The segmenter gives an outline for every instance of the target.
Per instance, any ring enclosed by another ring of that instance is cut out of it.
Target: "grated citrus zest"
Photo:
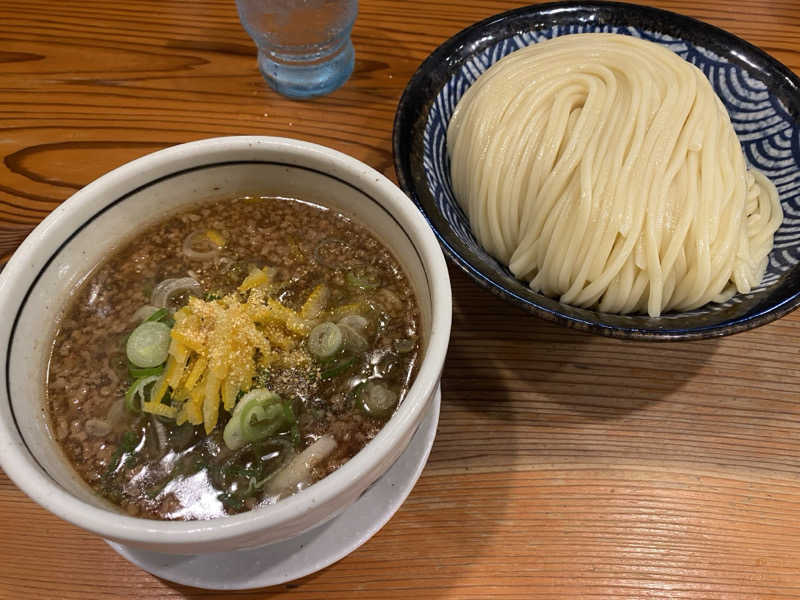
[[[309,367],[312,363],[311,357],[300,343],[326,308],[329,292],[325,286],[316,286],[300,310],[296,311],[267,295],[275,269],[264,268],[252,270],[239,287],[239,291],[215,300],[206,300],[190,297],[188,304],[175,313],[167,364],[163,376],[155,383],[150,400],[141,404],[144,411],[175,419],[178,424],[203,425],[206,433],[210,433],[218,423],[220,407],[232,412],[239,393],[249,390],[258,371],[271,365],[286,367]],[[171,405],[162,402],[171,390]]]

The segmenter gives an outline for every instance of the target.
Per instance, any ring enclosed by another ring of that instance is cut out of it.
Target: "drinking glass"
[[[260,70],[269,85],[283,95],[294,98],[308,98],[329,93],[341,86],[349,78],[354,66],[354,49],[349,36],[358,11],[358,0],[235,0],[242,25],[258,47],[258,62]]]

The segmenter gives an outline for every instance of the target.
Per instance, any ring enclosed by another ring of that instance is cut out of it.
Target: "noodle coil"
[[[504,57],[479,77],[459,101],[446,132],[453,190],[480,244],[533,289],[568,304],[622,314],[644,311],[654,317],[671,310],[685,311],[751,291],[762,279],[782,213],[776,189],[762,173],[749,169],[727,112],[702,72],[663,46],[628,36],[615,34],[573,34],[534,44]]]

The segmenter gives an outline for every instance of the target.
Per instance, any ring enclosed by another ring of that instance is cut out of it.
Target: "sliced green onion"
[[[145,397],[145,391],[148,386],[159,379],[159,375],[153,375],[137,378],[125,393],[125,407],[132,412],[138,413],[141,412],[141,404]]]
[[[389,416],[393,411],[399,398],[397,393],[392,390],[382,382],[372,380],[367,382],[358,390],[358,394],[361,406],[364,412],[370,416],[380,418]]]
[[[128,338],[126,345],[126,354],[131,363],[140,368],[150,368],[158,366],[166,361],[170,342],[170,328],[163,323],[148,321],[136,327]]]
[[[338,326],[344,339],[344,344],[346,348],[355,352],[358,353],[365,351],[369,346],[367,340],[351,326],[341,323]]]
[[[311,354],[320,359],[324,359],[332,357],[342,348],[344,341],[342,332],[336,324],[329,322],[324,322],[313,328],[308,339],[308,347]]]
[[[171,329],[174,325],[174,320],[170,314],[169,309],[163,308],[155,312],[147,319],[143,322],[160,322],[166,325]]]
[[[168,316],[169,312],[166,308],[160,308],[151,314],[144,322],[158,322]]]
[[[259,402],[250,402],[248,407],[243,410],[241,418],[241,426],[242,436],[245,441],[250,442],[259,441],[265,439],[278,432],[285,423],[285,416],[283,407],[276,395],[276,401],[270,404],[266,404]]]
[[[234,409],[234,411],[230,419],[223,430],[223,440],[226,446],[232,450],[236,450],[246,444],[241,433],[241,418],[240,420],[241,410],[239,407],[242,401],[239,401]]]
[[[187,293],[194,296],[201,296],[203,292],[202,286],[194,279],[189,277],[166,279],[158,283],[153,289],[151,295],[151,304],[157,307],[164,308],[168,308],[170,299],[182,294]]]
[[[346,356],[335,361],[322,371],[320,375],[322,379],[330,379],[344,373],[355,361],[355,356]]]
[[[368,266],[362,266],[351,270],[345,274],[345,279],[348,285],[364,290],[370,290],[378,288],[380,284],[380,278],[376,269]]]
[[[231,418],[223,431],[223,439],[228,448],[235,450],[250,442],[259,441],[273,435],[286,426],[287,422],[283,406],[278,395],[266,389],[254,389],[243,395],[234,408]]]
[[[158,310],[158,307],[147,304],[142,306],[132,315],[131,320],[140,323],[146,320],[154,313]]]
[[[363,334],[367,329],[369,325],[369,321],[364,317],[358,314],[350,314],[341,318],[338,322],[338,326],[348,326],[360,334]]]
[[[161,374],[164,369],[164,365],[160,365],[155,367],[145,368],[141,368],[137,367],[130,362],[128,362],[128,371],[131,376],[135,379],[143,377],[153,376],[153,375],[157,376]]]

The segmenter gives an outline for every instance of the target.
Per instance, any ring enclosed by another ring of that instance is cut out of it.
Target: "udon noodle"
[[[618,34],[574,34],[538,43],[508,55],[482,74],[461,99],[449,124],[447,139],[454,194],[468,216],[473,232],[483,247],[535,290],[568,304],[616,313],[682,311],[729,299],[735,292],[747,293],[760,283],[782,214],[776,189],[762,173],[748,169],[738,140],[724,106],[701,71],[661,45]]]

